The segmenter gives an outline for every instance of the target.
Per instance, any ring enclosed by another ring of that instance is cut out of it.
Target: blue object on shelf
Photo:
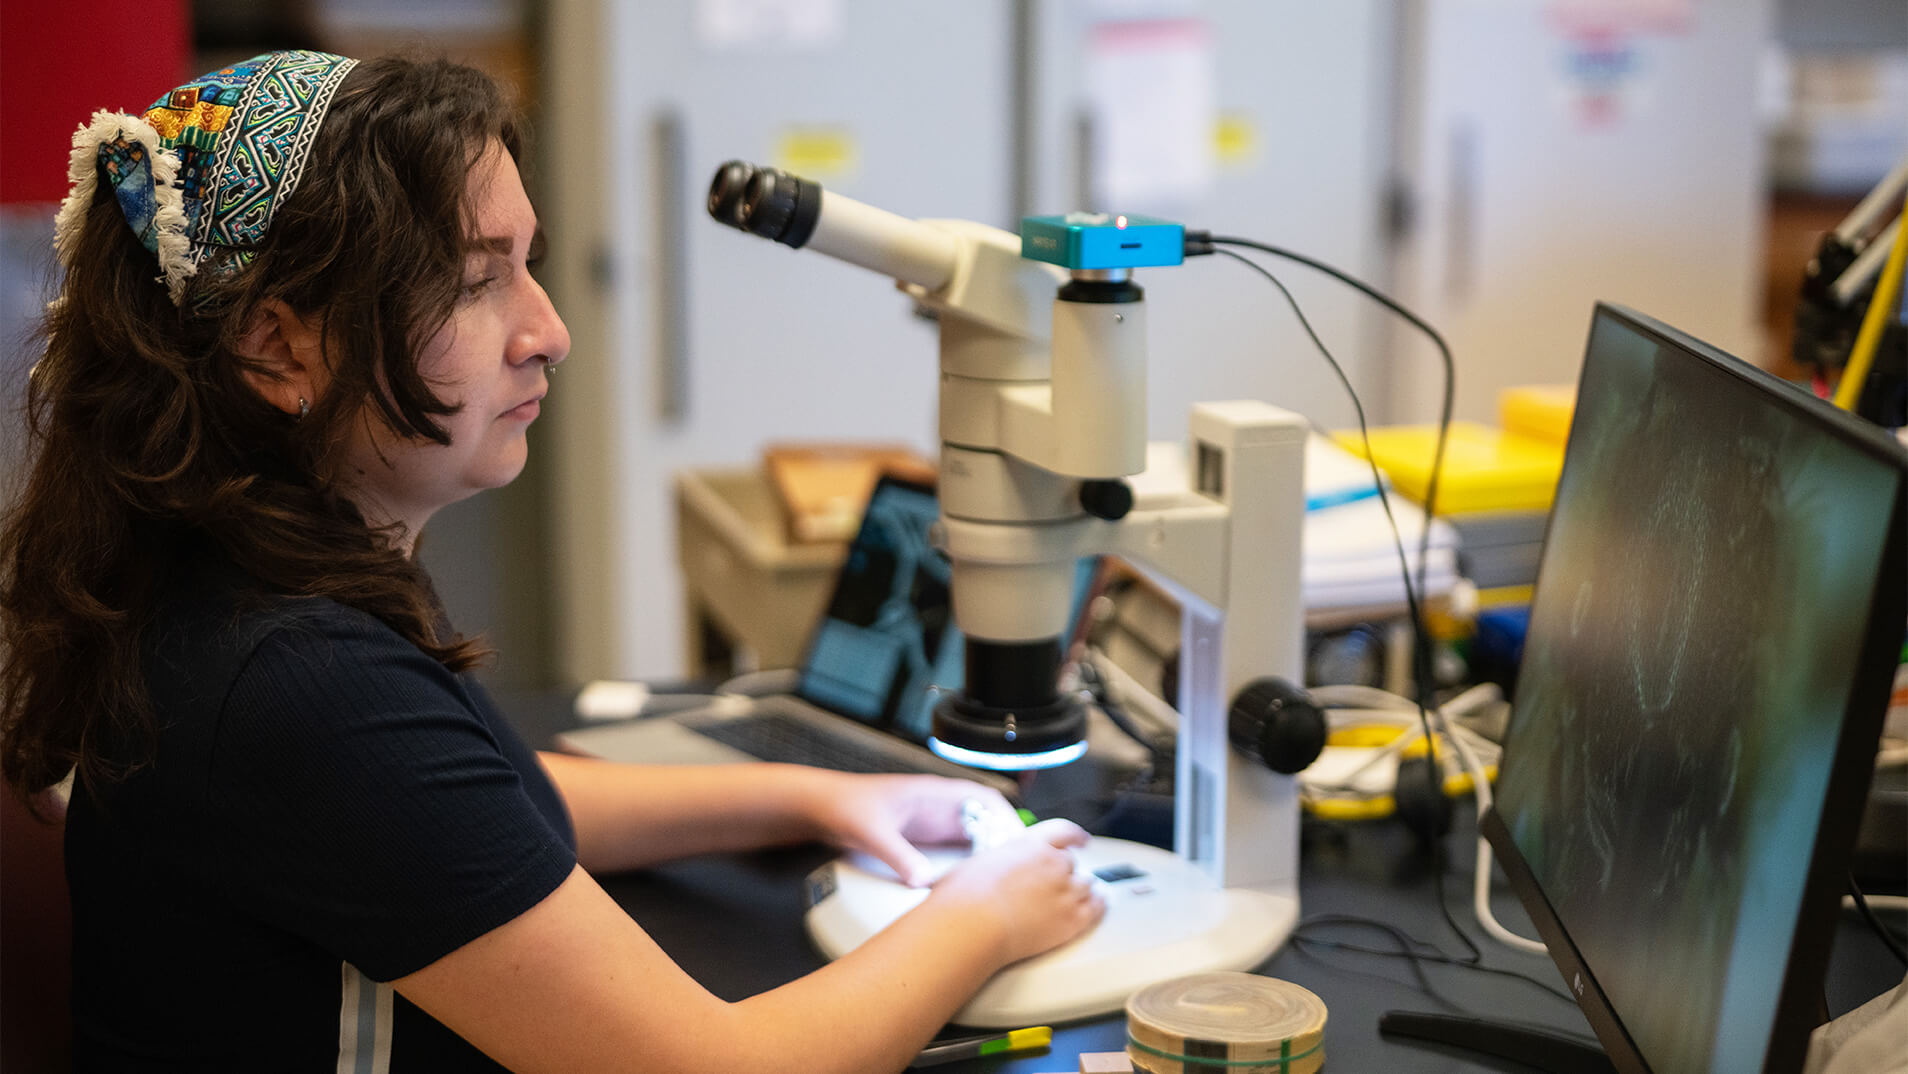
[[[1497,683],[1508,697],[1513,694],[1529,624],[1529,606],[1511,606],[1481,612],[1476,620],[1470,656],[1472,678]]]

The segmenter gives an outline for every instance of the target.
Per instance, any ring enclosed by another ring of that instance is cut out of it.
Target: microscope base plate
[[[1120,1013],[1132,992],[1155,982],[1196,973],[1257,968],[1283,944],[1299,916],[1295,882],[1288,893],[1219,888],[1201,869],[1173,853],[1145,844],[1098,836],[1075,853],[1079,869],[1093,874],[1107,905],[1106,917],[1093,931],[1048,952],[1003,968],[951,1021],[980,1028],[1016,1028]],[[840,957],[926,899],[927,889],[904,887],[887,867],[862,854],[849,854],[810,874],[806,926],[818,949],[829,959]],[[938,868],[950,868],[968,855],[964,849],[927,852]]]

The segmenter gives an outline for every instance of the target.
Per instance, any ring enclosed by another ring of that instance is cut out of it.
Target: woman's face
[[[469,178],[469,194],[476,209],[477,241],[464,268],[463,293],[447,324],[422,348],[418,370],[437,396],[462,409],[438,419],[451,437],[448,446],[398,437],[368,412],[357,422],[343,452],[343,482],[374,522],[404,522],[407,546],[434,512],[478,491],[505,485],[520,473],[527,459],[526,433],[547,390],[546,370],[567,355],[570,337],[542,287],[529,274],[529,264],[541,243],[537,221],[512,158],[500,143],[492,141]]]

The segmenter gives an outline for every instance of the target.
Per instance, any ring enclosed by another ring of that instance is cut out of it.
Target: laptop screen
[[[932,487],[884,475],[873,490],[859,529],[847,551],[833,593],[813,636],[800,671],[798,695],[813,704],[924,745],[929,734],[933,710],[943,691],[957,690],[963,682],[963,639],[953,620],[950,593],[951,563],[931,542],[928,533],[940,514]],[[1076,583],[1073,612],[1076,618],[1092,565],[1083,561]]]

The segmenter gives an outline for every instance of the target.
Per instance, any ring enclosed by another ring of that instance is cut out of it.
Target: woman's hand
[[[1105,913],[1105,903],[1088,876],[1077,870],[1070,849],[1086,844],[1089,835],[1069,820],[1048,820],[1025,830],[1023,834],[980,852],[953,868],[936,884],[929,901],[952,904],[966,918],[999,938],[1000,965],[1036,955],[1074,938],[1098,922]]]
[[[806,808],[822,839],[845,849],[863,851],[890,867],[908,886],[922,887],[935,879],[935,870],[916,845],[965,845],[969,840],[963,825],[963,809],[975,809],[1017,825],[1015,811],[997,791],[967,780],[924,775],[860,775],[829,773],[830,778],[813,788]]]
[[[960,930],[970,939],[989,938],[1001,965],[1037,954],[1075,937],[1097,923],[1104,914],[1104,902],[1087,877],[1077,872],[1070,849],[1086,844],[1088,833],[1068,820],[1050,820],[1025,829],[1002,795],[970,781],[929,776],[827,774],[830,778],[815,784],[807,808],[822,838],[844,848],[866,852],[892,868],[910,887],[935,883],[929,902],[956,914],[971,925]],[[936,881],[934,867],[915,845],[966,844],[969,836],[964,820],[976,814],[991,833],[1014,830],[1017,834],[988,846],[976,846],[976,852]]]

